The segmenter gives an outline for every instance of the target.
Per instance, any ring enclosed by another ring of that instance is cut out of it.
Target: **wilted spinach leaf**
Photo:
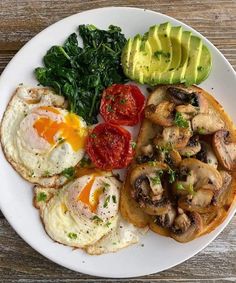
[[[76,33],[71,34],[65,42],[63,46],[52,46],[47,52],[43,59],[45,67],[40,67],[35,69],[35,74],[37,79],[41,85],[53,87],[57,93],[64,96],[68,99],[70,110],[81,116],[90,124],[96,123],[100,104],[101,94],[105,88],[115,83],[122,83],[127,80],[122,70],[120,59],[122,49],[127,42],[119,27],[113,26],[109,26],[108,30],[101,30],[92,25],[79,25],[79,33],[83,42],[83,48],[79,46]]]

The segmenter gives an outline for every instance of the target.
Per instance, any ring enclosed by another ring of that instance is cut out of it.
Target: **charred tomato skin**
[[[145,100],[145,98],[138,87],[134,85],[129,84],[125,85],[119,84],[113,84],[113,85],[104,90],[102,96],[100,107],[100,113],[104,120],[107,122],[118,125],[134,126],[140,121],[143,116],[143,112]]]
[[[90,133],[86,145],[86,150],[90,158],[96,167],[105,170],[119,169],[127,167],[132,160],[134,155],[134,150],[131,143],[131,134],[126,130],[116,125],[109,123],[101,123],[96,126]]]

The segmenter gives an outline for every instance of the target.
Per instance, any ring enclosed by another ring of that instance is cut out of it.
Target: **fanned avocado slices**
[[[183,31],[182,26],[172,26],[169,22],[150,27],[149,31],[142,36],[137,34],[133,39],[128,40],[122,52],[122,65],[125,75],[131,79],[143,84],[146,83],[151,85],[162,84],[169,84],[184,83],[187,85],[198,84],[207,78],[210,72],[212,63],[210,51],[203,43],[201,39],[188,31]]]

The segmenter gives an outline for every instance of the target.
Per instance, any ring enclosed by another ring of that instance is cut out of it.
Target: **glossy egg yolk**
[[[88,206],[91,212],[95,212],[97,208],[99,200],[100,195],[103,193],[103,188],[97,188],[91,195],[91,191],[94,181],[95,181],[95,177],[93,177],[86,185],[80,193],[77,200],[82,202]]]
[[[54,120],[49,116],[41,116],[35,121],[33,126],[39,136],[45,140],[54,147],[57,143],[68,142],[71,146],[74,151],[78,151],[80,148],[84,148],[87,134],[87,129],[81,125],[80,117],[73,113],[67,113],[64,117],[63,121]],[[38,109],[44,111],[53,113],[55,115],[61,116],[62,114],[59,110],[53,107],[47,106],[43,106]]]

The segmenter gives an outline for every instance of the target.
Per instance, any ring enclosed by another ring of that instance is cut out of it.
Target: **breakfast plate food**
[[[234,90],[236,86],[236,78],[233,69],[223,56],[214,46],[198,33],[184,24],[164,15],[141,9],[112,7],[87,11],[67,18],[44,30],[23,47],[7,66],[0,79],[1,101],[1,165],[1,210],[18,234],[37,251],[55,262],[73,270],[99,276],[114,277],[129,277],[149,274],[172,267],[197,253],[214,239],[229,222],[235,211],[236,189],[236,135],[233,123],[236,119],[234,111]]]

